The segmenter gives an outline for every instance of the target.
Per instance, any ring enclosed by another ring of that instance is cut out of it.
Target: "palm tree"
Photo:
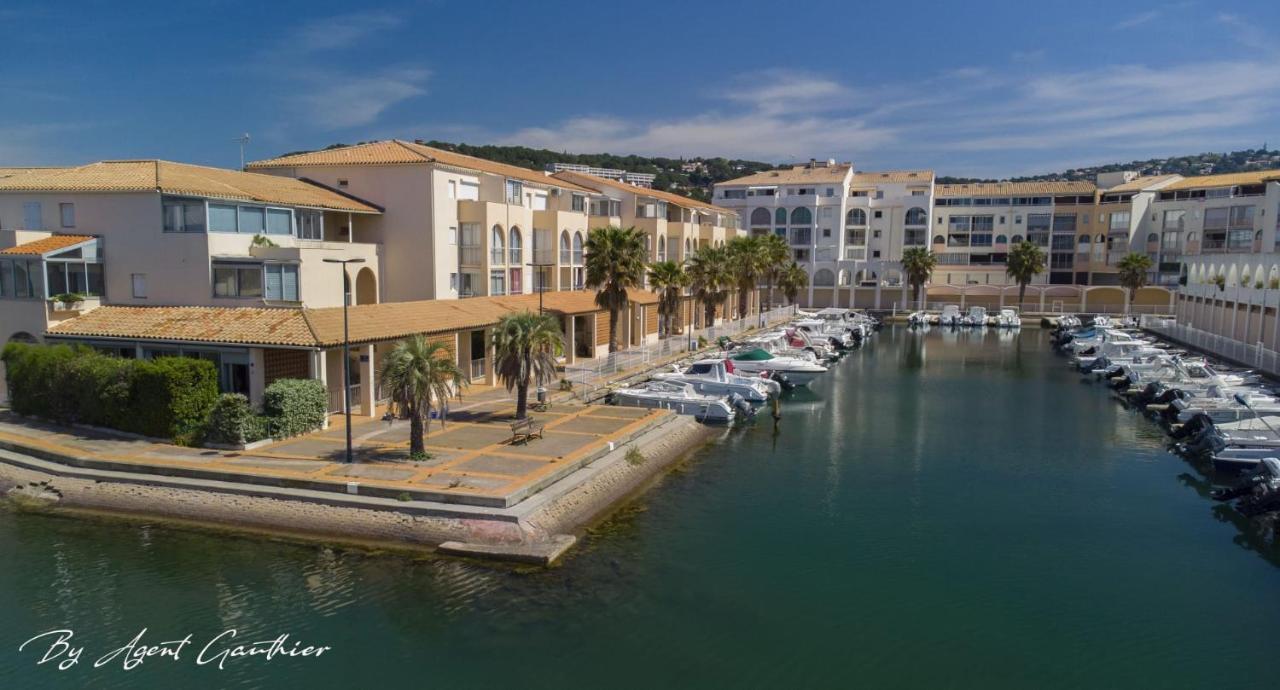
[[[1118,278],[1121,286],[1129,290],[1130,303],[1137,291],[1146,285],[1148,273],[1152,267],[1152,261],[1146,254],[1133,252],[1122,258],[1118,263]]]
[[[527,415],[527,398],[529,386],[533,383],[539,386],[554,378],[556,371],[556,357],[564,352],[564,343],[558,320],[555,316],[524,311],[505,315],[499,321],[493,332],[492,343],[495,352],[494,373],[505,385],[508,391],[515,389],[517,393],[515,419],[524,419]]]
[[[792,258],[792,250],[780,235],[772,233],[758,237],[758,242],[768,290],[767,302],[772,306],[773,300],[773,289],[781,274],[787,267]]]
[[[672,260],[650,264],[648,274],[648,278],[651,288],[659,294],[659,301],[658,306],[661,323],[661,331],[666,337],[670,337],[672,333],[672,326],[680,307],[681,290],[689,283],[688,277],[679,263]]]
[[[907,278],[917,302],[923,304],[921,293],[924,285],[930,277],[937,264],[937,256],[926,247],[911,247],[904,250],[901,261],[903,270]]]
[[[1019,286],[1019,293],[1018,306],[1021,307],[1024,300],[1026,287],[1036,275],[1044,271],[1046,259],[1045,252],[1037,245],[1029,241],[1023,241],[1017,245],[1008,253],[1006,271],[1007,276],[1015,280]]]
[[[609,343],[609,353],[617,352],[617,334],[620,313],[629,305],[627,289],[640,287],[644,276],[646,253],[643,234],[635,228],[602,227],[591,230],[586,241],[584,262],[586,270],[585,280],[587,287],[597,290],[594,303],[610,312]]]
[[[709,245],[703,245],[688,259],[686,271],[689,277],[696,301],[703,305],[705,316],[705,326],[712,326],[714,322],[716,304],[723,302],[727,296],[727,286],[731,283],[732,277],[729,272],[726,249]]]
[[[388,391],[392,400],[408,414],[410,421],[410,455],[416,459],[425,455],[424,439],[432,406],[442,409],[441,424],[445,419],[444,402],[467,384],[462,371],[457,367],[453,354],[444,343],[431,341],[419,334],[400,340],[382,362],[378,378],[384,390]]]
[[[758,237],[734,237],[726,246],[733,278],[738,294],[738,318],[747,318],[750,294],[757,289],[760,277],[768,270]]]
[[[781,271],[779,277],[779,287],[787,298],[788,302],[793,304],[801,290],[808,286],[808,275],[797,263],[793,262]]]

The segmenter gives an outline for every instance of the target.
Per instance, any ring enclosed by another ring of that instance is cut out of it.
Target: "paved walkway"
[[[0,443],[16,452],[39,451],[44,456],[78,458],[80,463],[164,474],[168,471],[201,470],[201,476],[259,481],[276,480],[346,492],[348,483],[430,499],[488,505],[512,505],[607,451],[610,442],[619,443],[637,435],[671,413],[644,409],[556,404],[548,411],[530,415],[545,425],[544,438],[512,445],[509,424],[514,415],[514,404],[507,399],[469,400],[450,412],[446,425],[431,419],[426,440],[428,459],[410,462],[408,454],[409,421],[353,418],[354,464],[345,463],[345,428],[340,422],[325,430],[241,452],[182,447],[85,429],[54,426],[0,411]]]

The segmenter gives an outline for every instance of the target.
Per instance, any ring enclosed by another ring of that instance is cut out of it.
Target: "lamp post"
[[[343,283],[343,372],[344,406],[346,430],[346,463],[353,463],[353,454],[350,383],[350,348],[348,324],[348,309],[351,291],[351,282],[346,271],[346,265],[364,263],[364,259],[360,258],[344,259],[336,259],[324,258],[324,262],[342,265]],[[374,385],[371,381],[367,385]]]
[[[538,270],[539,284],[537,289],[539,296],[539,313],[541,316],[544,312],[543,303],[543,294],[546,290],[543,269],[556,266],[555,263],[530,262],[525,265],[532,267]]]

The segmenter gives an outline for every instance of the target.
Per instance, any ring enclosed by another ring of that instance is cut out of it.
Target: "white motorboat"
[[[956,326],[960,325],[963,318],[960,309],[958,305],[949,304],[944,306],[939,318],[938,323],[943,326]]]
[[[680,414],[695,416],[699,421],[718,423],[732,423],[739,415],[752,416],[754,409],[745,401],[733,396],[700,394],[689,384],[672,381],[648,381],[637,386],[615,390],[612,395],[613,403],[622,406],[672,410]]]
[[[723,396],[734,394],[755,405],[763,405],[771,396],[781,393],[781,385],[777,382],[759,376],[748,377],[735,374],[726,359],[705,359],[694,362],[683,370],[677,365],[673,365],[674,371],[654,374],[653,379],[663,381],[670,381],[691,385],[698,394]]]
[[[929,315],[923,311],[917,311],[912,313],[908,316],[907,321],[908,325],[912,327],[925,326],[929,324]]]
[[[730,354],[729,357],[735,370],[747,375],[756,374],[767,374],[777,378],[786,385],[788,383],[795,386],[806,386],[817,376],[826,372],[827,368],[814,362],[791,357],[777,356],[760,347],[746,347]]]
[[[1021,319],[1016,310],[1009,308],[1001,308],[998,315],[995,317],[996,325],[1002,328],[1020,328],[1022,324]]]
[[[1063,314],[1058,317],[1056,322],[1058,327],[1066,329],[1077,328],[1081,326],[1082,324],[1081,320],[1073,314]]]
[[[961,319],[961,325],[970,326],[987,326],[987,310],[981,306],[971,306],[967,315]]]
[[[1107,316],[1103,315],[1098,315],[1092,321],[1092,325],[1096,328],[1109,328],[1114,325],[1111,319]]]

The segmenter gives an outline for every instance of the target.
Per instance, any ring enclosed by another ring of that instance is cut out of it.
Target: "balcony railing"
[[[866,247],[846,247],[844,256],[845,260],[865,260],[866,256]]]
[[[490,249],[490,263],[497,265],[501,265],[505,263],[506,253],[504,249],[499,247]]]
[[[479,358],[477,359],[472,359],[470,365],[471,379],[483,378],[486,374],[486,358]]]
[[[550,264],[555,263],[555,251],[550,249],[534,249],[532,252],[532,262],[536,264]],[[567,263],[567,252],[562,258],[561,263]]]
[[[521,264],[522,247],[511,247],[509,250],[509,264],[517,266]]]
[[[584,259],[583,260],[584,254],[582,250],[574,250],[572,257],[573,265],[577,265],[579,266],[583,265]]]

